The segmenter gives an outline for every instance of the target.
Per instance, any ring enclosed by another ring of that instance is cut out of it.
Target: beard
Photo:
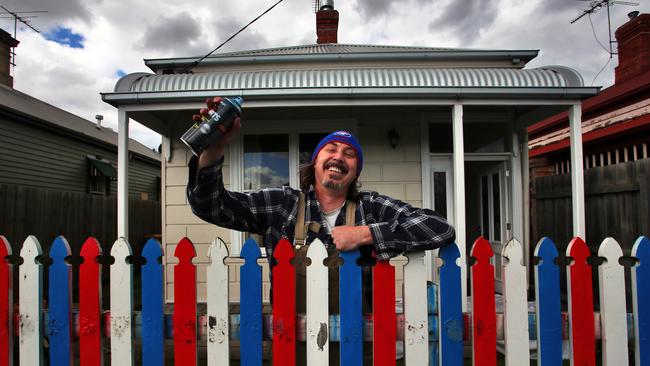
[[[330,189],[340,189],[344,187],[344,184],[341,182],[335,182],[327,179],[323,179],[322,182],[321,182],[324,187]]]

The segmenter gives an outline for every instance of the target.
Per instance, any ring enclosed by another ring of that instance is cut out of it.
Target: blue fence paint
[[[542,260],[535,266],[536,296],[539,305],[537,311],[539,319],[538,320],[537,336],[538,340],[538,361],[540,365],[560,365],[562,362],[562,323],[560,297],[560,283],[559,268],[555,261],[558,255],[556,247],[552,240],[544,236],[540,241],[535,250],[535,255]]]
[[[340,255],[344,262],[339,269],[339,292],[340,326],[340,366],[348,366],[363,365],[363,343],[362,290],[361,267],[356,263],[360,255],[359,249],[354,251],[342,252]]]
[[[159,366],[164,365],[164,309],[163,286],[163,266],[158,260],[164,255],[160,243],[154,239],[149,239],[146,243],[141,254],[147,261],[141,268],[142,297],[142,361],[144,366]]]
[[[439,250],[438,256],[442,259],[443,264],[440,268],[440,282],[439,305],[440,329],[440,366],[463,366],[463,323],[461,281],[461,277],[460,268],[456,262],[461,255],[456,244],[446,246]]]
[[[636,296],[633,300],[635,308],[636,319],[635,320],[636,324],[635,328],[638,332],[635,342],[638,345],[635,348],[636,365],[650,365],[650,240],[646,237],[642,236],[638,238],[633,247],[633,254],[639,261],[632,269],[636,279]]]
[[[244,259],[244,264],[240,269],[240,305],[241,323],[240,327],[241,351],[241,366],[255,366],[262,365],[262,332],[263,328],[262,319],[262,269],[257,263],[258,258],[260,258],[261,253],[257,243],[252,239],[248,239],[242,248],[241,255]]]
[[[49,267],[48,271],[49,277],[49,308],[48,331],[50,350],[50,365],[55,366],[68,366],[72,363],[71,334],[71,267],[65,262],[65,258],[71,254],[70,248],[64,237],[58,236],[53,243],[49,254],[52,259],[52,263]]]

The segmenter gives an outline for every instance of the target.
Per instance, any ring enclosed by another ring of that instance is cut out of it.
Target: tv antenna
[[[28,19],[35,18],[38,16],[35,14],[46,13],[48,11],[20,11],[16,12],[12,11],[1,5],[0,4],[0,8],[2,8],[3,12],[0,12],[0,19],[13,19],[14,23],[14,27],[13,38],[17,40],[17,27],[18,23],[21,23],[28,27],[37,33],[40,33],[40,31],[32,25]],[[12,47],[11,54],[12,57],[11,64],[14,68],[16,66],[15,62],[15,58],[16,54],[14,48],[16,47]]]
[[[585,16],[589,16],[604,7],[606,8],[607,12],[608,29],[609,43],[609,48],[610,60],[613,55],[618,53],[613,52],[612,45],[615,41],[612,41],[611,32],[611,27],[610,6],[616,4],[620,5],[637,6],[640,4],[638,3],[626,1],[614,0],[579,0],[582,1],[590,1],[590,7],[584,11],[572,20],[571,19],[570,24],[573,24]],[[600,43],[597,38],[595,39]],[[595,37],[595,30],[594,35]],[[593,29],[593,23],[592,26]]]

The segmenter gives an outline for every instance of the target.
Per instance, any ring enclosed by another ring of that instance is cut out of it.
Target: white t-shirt
[[[340,206],[338,209],[331,211],[327,213],[323,213],[323,216],[325,220],[325,228],[328,234],[331,234],[331,229],[335,226],[336,222],[336,218],[337,218],[341,210]]]

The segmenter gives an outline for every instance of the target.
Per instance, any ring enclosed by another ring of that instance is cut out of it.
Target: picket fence
[[[403,341],[405,365],[463,365],[464,345],[471,344],[473,365],[496,365],[498,343],[504,346],[506,365],[526,365],[530,363],[529,340],[537,340],[537,365],[560,365],[562,361],[562,340],[568,338],[572,365],[596,365],[596,339],[601,339],[602,365],[628,365],[628,342],[633,344],[635,365],[650,365],[650,240],[641,236],[635,243],[631,254],[638,262],[631,268],[633,313],[627,314],[623,266],[618,263],[623,254],[617,242],[609,237],[600,245],[598,256],[604,258],[599,267],[600,313],[593,312],[592,273],[587,261],[589,250],[581,238],[572,239],[565,254],[573,261],[567,266],[568,314],[561,313],[560,292],[560,269],[556,262],[558,253],[551,239],[543,238],[534,251],[539,260],[535,267],[536,313],[529,313],[526,295],[526,269],[522,264],[522,246],[514,239],[504,247],[502,272],[504,308],[502,313],[496,312],[491,245],[481,237],[475,242],[470,255],[476,259],[470,269],[472,310],[466,314],[462,313],[459,252],[454,244],[439,251],[439,285],[436,292],[428,284],[424,253],[410,253],[404,271],[404,313],[396,314],[395,287],[395,268],[387,262],[380,262],[372,268],[374,314],[363,316],[361,303],[361,268],[356,263],[359,252],[340,253],[344,263],[340,268],[340,314],[328,314],[328,273],[323,261],[328,255],[321,241],[313,242],[308,251],[306,315],[295,313],[294,248],[286,241],[280,241],[275,252],[273,305],[272,316],[262,313],[262,271],[257,262],[261,255],[258,245],[252,239],[246,242],[241,253],[245,263],[240,267],[241,289],[240,314],[228,314],[228,265],[223,263],[229,252],[224,243],[218,239],[209,247],[207,271],[207,314],[197,316],[195,249],[189,239],[183,238],[175,248],[174,314],[164,314],[162,248],[156,240],[149,240],[141,252],[146,261],[142,268],[142,311],[133,313],[133,282],[130,245],[123,239],[118,239],[110,251],[115,261],[110,268],[110,311],[102,312],[99,256],[101,252],[98,242],[91,237],[84,243],[80,255],[85,259],[79,269],[79,297],[78,312],[71,307],[71,268],[64,260],[72,253],[64,237],[56,238],[50,250],[48,310],[43,309],[43,266],[39,259],[43,251],[36,238],[31,236],[26,239],[20,252],[23,262],[16,270],[9,261],[0,261],[0,366],[13,365],[13,339],[17,336],[19,365],[43,365],[47,348],[50,365],[69,365],[77,357],[81,365],[102,365],[102,340],[110,339],[110,365],[131,365],[134,361],[133,340],[140,336],[142,343],[142,365],[164,365],[165,338],[173,338],[175,365],[196,365],[198,346],[207,347],[207,365],[229,365],[230,340],[240,341],[241,365],[262,365],[262,340],[271,341],[273,365],[294,365],[296,341],[306,341],[308,365],[328,365],[329,342],[340,342],[341,365],[362,365],[363,342],[373,341],[374,365],[395,365],[396,341]],[[15,270],[19,277],[19,311],[14,315],[12,279]],[[11,247],[5,238],[0,235],[0,258],[11,256]],[[78,337],[80,355],[73,357],[71,343]],[[44,347],[44,334],[50,343]]]

